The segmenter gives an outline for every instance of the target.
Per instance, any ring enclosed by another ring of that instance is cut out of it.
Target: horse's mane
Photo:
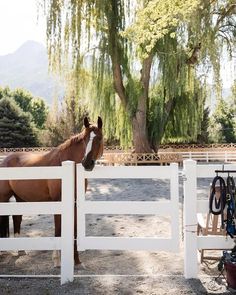
[[[84,138],[85,137],[85,133],[83,130],[82,132],[76,135],[75,135],[68,139],[63,143],[58,146],[58,148],[61,152],[62,151],[68,148],[72,145],[76,143],[77,143],[81,142]]]

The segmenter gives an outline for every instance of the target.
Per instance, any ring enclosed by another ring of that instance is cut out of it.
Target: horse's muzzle
[[[85,170],[88,171],[92,171],[94,169],[95,165],[95,161],[93,160],[89,160],[85,158],[85,159],[82,160],[82,164]]]

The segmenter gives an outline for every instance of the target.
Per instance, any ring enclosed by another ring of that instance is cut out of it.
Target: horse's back
[[[39,164],[41,163],[39,162],[43,162],[43,155],[41,154],[36,154],[25,152],[15,152],[17,153],[12,153],[6,157],[4,159],[1,165],[3,167],[19,167],[38,166],[43,166]]]
[[[0,181],[0,194],[1,192],[1,187],[11,189],[14,194],[24,201],[47,201],[59,198],[60,190],[60,181],[54,180],[48,181],[47,179],[43,180],[20,180]],[[44,154],[35,154],[27,152],[17,152],[11,154],[4,159],[0,167],[31,167],[35,166],[39,167],[46,166],[52,166],[48,160],[44,156]]]

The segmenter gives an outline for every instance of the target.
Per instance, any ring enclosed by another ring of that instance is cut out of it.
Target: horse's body
[[[99,116],[97,126],[89,124],[87,117],[84,120],[85,129],[79,134],[69,139],[58,147],[49,152],[37,154],[20,152],[12,154],[5,158],[0,167],[30,167],[35,166],[39,167],[48,166],[60,166],[63,161],[70,160],[76,163],[82,163],[86,170],[92,170],[95,164],[96,159],[103,153],[102,121]],[[14,195],[17,201],[35,202],[46,201],[61,201],[61,180],[44,180],[5,180],[0,181],[0,202],[8,202],[10,198]],[[8,216],[0,216],[0,237],[5,237],[9,236],[9,220]],[[60,215],[55,215],[55,236],[61,236],[61,220]],[[14,233],[19,235],[20,231],[21,216],[13,216],[14,226]],[[75,264],[79,264],[79,258],[75,244]],[[76,234],[76,219],[75,221],[75,236]]]
[[[18,180],[0,181],[0,187],[1,201],[7,202],[9,199],[9,195],[17,195],[21,199],[28,202],[35,201],[58,201],[60,198],[60,186],[57,180]],[[39,154],[25,153],[14,153],[5,158],[1,166],[6,167],[27,167],[36,166],[40,167],[45,166],[60,166],[61,162],[58,157],[58,152],[55,150],[53,150],[48,153]]]

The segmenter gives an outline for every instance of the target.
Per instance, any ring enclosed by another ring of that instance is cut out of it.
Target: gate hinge
[[[179,177],[181,177],[183,181],[186,181],[187,180],[186,176],[185,171],[179,171]]]

